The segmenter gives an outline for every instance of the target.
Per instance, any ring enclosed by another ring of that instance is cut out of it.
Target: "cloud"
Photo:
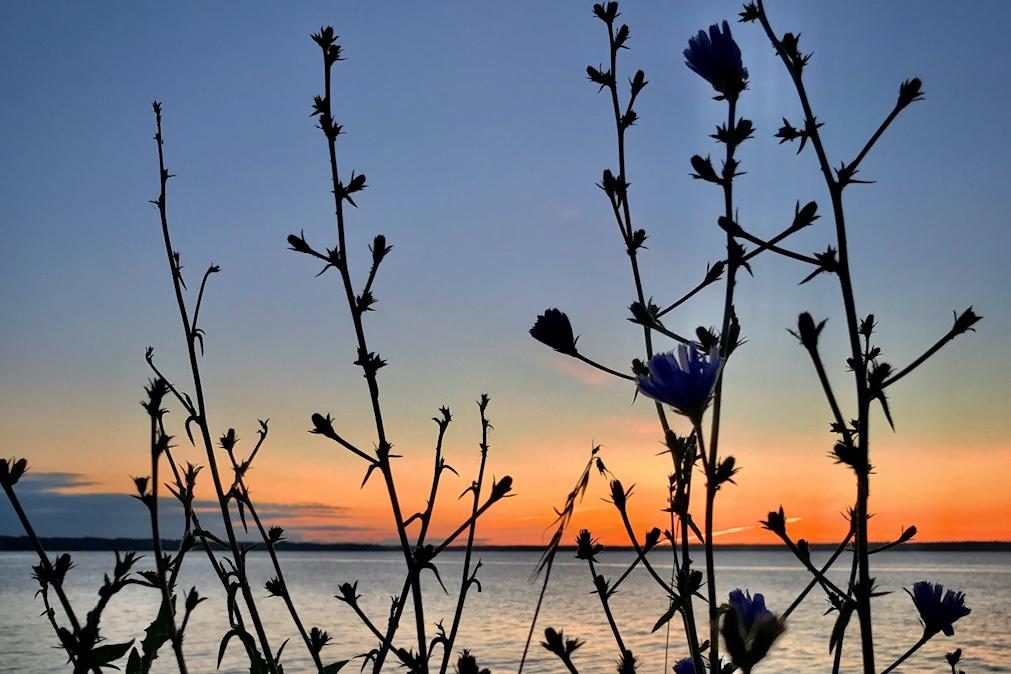
[[[48,473],[29,473],[18,483],[17,494],[37,534],[44,537],[58,537],[147,538],[151,535],[148,512],[137,500],[124,493],[86,492],[75,491],[96,484],[81,474],[52,472]],[[364,531],[350,522],[342,522],[350,513],[344,507],[316,502],[302,503],[257,503],[253,502],[264,525],[280,525],[293,534],[290,538],[300,538],[300,532],[313,532],[312,538],[333,538],[340,533]],[[182,509],[173,497],[160,499],[160,515],[163,537],[176,539],[182,531]],[[0,535],[23,535],[23,529],[13,509],[5,498],[0,505]],[[217,501],[201,500],[194,504],[195,510],[214,531],[219,529],[219,507]]]

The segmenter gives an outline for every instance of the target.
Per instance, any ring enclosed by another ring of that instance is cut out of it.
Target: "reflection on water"
[[[965,653],[964,668],[968,673],[1011,671],[1011,552],[929,552],[895,551],[875,556],[873,571],[880,589],[892,592],[875,601],[875,636],[882,668],[914,642],[920,632],[916,612],[903,589],[918,580],[932,580],[965,591],[972,614],[957,623],[954,638],[937,637],[899,672],[945,672],[944,653],[960,646]],[[339,583],[358,579],[362,606],[378,625],[385,621],[391,594],[399,591],[403,576],[399,553],[288,553],[282,555],[289,586],[306,623],[327,630],[334,640],[325,660],[345,659],[375,646],[349,608],[332,598]],[[515,671],[538,590],[528,581],[538,554],[526,552],[484,552],[480,576],[484,592],[471,594],[457,647],[471,649],[494,674]],[[4,671],[34,673],[64,671],[64,659],[33,595],[36,587],[30,576],[34,558],[28,553],[0,553],[0,652]],[[575,658],[582,674],[613,673],[617,653],[584,564],[562,557],[556,567],[537,635],[549,624],[587,642]],[[731,551],[719,554],[721,597],[736,586],[764,593],[771,609],[782,612],[809,579],[788,553]],[[833,621],[823,597],[814,591],[789,621],[788,630],[758,672],[789,674],[832,671],[827,644]],[[613,604],[625,641],[640,659],[640,673],[664,672],[666,630],[649,631],[667,605],[645,573],[636,573],[620,587]],[[204,556],[190,555],[180,581],[186,588],[194,584],[209,598],[192,616],[185,646],[192,672],[213,672],[219,640],[226,630],[222,594]],[[105,633],[113,642],[140,636],[157,609],[157,594],[149,589],[131,588],[119,595],[105,622]],[[102,574],[111,567],[112,553],[73,553],[76,566],[69,577],[72,602],[83,607],[93,604]],[[295,637],[284,651],[287,672],[311,671],[312,667],[279,598],[263,599],[265,619],[277,647],[286,637]],[[430,628],[454,609],[432,576],[427,576],[426,620]],[[451,592],[459,582],[463,555],[446,552],[438,567]],[[618,551],[601,555],[601,571],[613,580],[632,556]],[[546,674],[560,670],[554,658],[537,646],[527,672]],[[669,664],[686,655],[681,624],[676,620],[671,623]],[[260,584],[270,575],[267,557],[253,553],[249,559],[250,576]],[[220,671],[236,674],[246,671],[236,647],[225,658]],[[167,647],[152,671],[168,673],[175,669]],[[852,629],[846,653],[858,657],[857,630]],[[667,561],[659,550],[651,556],[657,566]],[[856,671],[853,660],[846,658],[843,671]],[[832,578],[844,584],[844,568]],[[414,626],[413,616],[405,614],[405,625]],[[403,671],[392,663],[388,671]]]

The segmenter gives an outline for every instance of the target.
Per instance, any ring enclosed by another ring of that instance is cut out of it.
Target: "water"
[[[875,556],[873,570],[880,588],[892,593],[875,600],[875,631],[881,669],[901,653],[921,634],[916,613],[903,588],[925,578],[965,591],[972,614],[957,623],[954,638],[937,637],[897,672],[947,672],[943,654],[960,646],[964,652],[963,668],[970,674],[1011,671],[1011,552],[970,553],[895,551]],[[324,651],[324,662],[346,659],[375,647],[374,641],[349,608],[333,598],[339,583],[359,579],[360,604],[379,626],[385,622],[391,594],[400,591],[404,568],[398,552],[320,553],[289,552],[281,554],[290,589],[307,626],[319,625],[335,639]],[[515,672],[539,588],[527,581],[538,555],[524,552],[484,552],[479,576],[484,592],[472,592],[456,648],[470,648],[493,673]],[[587,643],[574,657],[581,674],[613,673],[617,652],[584,564],[565,553],[557,563],[526,670],[533,674],[557,673],[563,667],[537,644],[545,626],[557,627]],[[28,553],[0,553],[0,670],[30,673],[66,671],[65,660],[44,617],[29,573],[35,559]],[[809,579],[789,553],[729,551],[717,555],[721,596],[737,586],[763,592],[772,610],[783,611]],[[833,622],[823,596],[814,591],[790,619],[787,632],[757,671],[784,674],[831,672],[827,641]],[[651,578],[636,571],[615,597],[612,603],[627,646],[640,658],[639,673],[663,673],[665,628],[651,635],[650,628],[667,607]],[[223,595],[205,557],[190,554],[180,581],[187,590],[193,584],[210,599],[198,607],[187,630],[185,646],[191,673],[214,672],[218,645],[227,628],[223,613]],[[105,634],[113,643],[139,637],[156,612],[159,598],[154,590],[132,586],[117,597],[103,622]],[[312,671],[311,664],[279,598],[260,600],[274,648],[290,636],[283,661],[289,673]],[[91,607],[102,575],[111,567],[112,553],[76,553],[67,586],[74,606]],[[440,617],[450,623],[454,605],[441,592],[433,575],[426,574],[426,613],[429,630]],[[439,572],[452,593],[458,585],[463,555],[450,552],[439,558]],[[601,556],[600,572],[613,579],[620,574],[631,554],[605,551]],[[254,552],[249,559],[249,574],[261,584],[271,574],[268,558]],[[219,671],[230,673],[245,672],[237,642],[233,642]],[[671,622],[671,660],[686,656],[681,625],[677,618]],[[156,673],[176,671],[168,646],[155,664]],[[845,651],[855,659],[859,652],[855,619]],[[845,658],[843,672],[858,671],[853,658]],[[407,613],[402,624],[413,634],[413,617]],[[650,556],[658,566],[666,560],[661,553]],[[358,672],[358,662],[343,671]],[[258,589],[255,596],[266,597],[266,590]],[[412,647],[403,637],[397,645]],[[392,663],[389,672],[404,671]]]

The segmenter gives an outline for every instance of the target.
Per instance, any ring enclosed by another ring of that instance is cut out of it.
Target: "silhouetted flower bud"
[[[718,224],[720,228],[732,236],[741,236],[743,229],[733,220],[725,216],[720,216],[718,219]]]
[[[647,365],[640,359],[633,359],[631,368],[634,375],[639,376],[644,376],[648,375],[649,371]]]
[[[632,96],[636,96],[649,82],[645,79],[645,74],[643,70],[639,69],[635,74],[630,83],[631,92]]]
[[[688,46],[683,53],[686,65],[704,79],[720,94],[717,99],[727,98],[734,99],[747,87],[748,72],[743,63],[740,49],[734,40],[728,23],[724,20],[721,26],[711,25],[708,32],[700,30],[695,37],[690,38]]]
[[[147,410],[149,414],[155,416],[161,413],[161,405],[163,400],[169,389],[166,381],[163,378],[159,377],[154,379],[150,379],[148,384],[144,389],[148,399],[140,404]]]
[[[612,23],[619,15],[618,8],[618,2],[611,1],[606,3],[598,3],[593,5],[593,13],[601,20],[608,24]]]
[[[781,506],[778,511],[770,511],[767,516],[767,520],[761,521],[762,527],[782,537],[786,536],[786,520],[784,510]]]
[[[222,449],[231,452],[234,448],[238,439],[234,428],[229,428],[227,432],[220,437],[219,442]]]
[[[701,571],[697,570],[686,570],[682,567],[677,574],[677,583],[678,591],[684,598],[692,595],[702,587],[703,575]]]
[[[798,200],[795,210],[795,216],[790,229],[798,230],[810,225],[821,216],[817,216],[817,202],[810,201],[801,208]]]
[[[476,658],[469,650],[464,649],[460,655],[456,665],[456,674],[490,674],[490,670],[486,668],[479,668]]]
[[[707,328],[700,325],[696,330],[696,337],[703,351],[708,351],[719,345],[719,337],[713,328]]]
[[[268,531],[268,540],[271,544],[275,544],[283,540],[284,530],[281,526],[271,526]]]
[[[192,612],[196,607],[200,603],[206,600],[206,597],[201,597],[193,586],[187,594],[185,601],[185,608],[187,612]]]
[[[577,547],[577,552],[576,556],[578,559],[591,560],[604,549],[604,546],[597,541],[597,539],[592,538],[590,531],[586,529],[581,529],[576,539]]]
[[[275,578],[268,579],[265,584],[265,588],[269,594],[269,596],[283,597],[284,593],[284,587],[282,582],[278,578],[274,577]]]
[[[490,502],[495,502],[505,497],[512,489],[512,476],[506,475],[498,481],[493,482],[489,499]]]
[[[820,334],[827,322],[827,319],[816,324],[812,316],[807,312],[802,312],[798,318],[798,327],[796,332],[790,331],[801,343],[808,350],[813,351],[817,349],[818,341]]]
[[[133,481],[137,492],[140,497],[143,497],[147,495],[148,484],[149,482],[149,478],[145,476],[135,477],[134,476]]]
[[[286,238],[291,250],[306,254],[314,254],[315,252],[313,248],[307,243],[304,237],[304,232],[298,236],[291,234]]]
[[[983,317],[976,314],[971,306],[960,315],[956,315],[953,327],[951,331],[953,336],[959,335],[969,331],[975,331],[973,327],[976,323],[980,321]]]
[[[659,528],[654,527],[654,528],[647,532],[644,539],[644,543],[643,547],[645,551],[649,551],[659,543],[662,533]]]
[[[954,668],[960,661],[962,657],[962,649],[958,647],[955,651],[947,653],[945,656],[946,661],[950,667]]]
[[[722,259],[713,264],[712,266],[707,268],[707,272],[704,281],[704,283],[708,284],[716,282],[722,277],[726,264]]]
[[[738,14],[740,22],[752,22],[758,20],[760,17],[760,13],[757,4],[754,2],[749,2],[744,5],[742,11]],[[678,674],[682,674],[684,673],[678,672]]]
[[[872,336],[877,324],[876,323],[874,314],[869,314],[861,320],[859,327],[859,334],[868,340]]]
[[[330,26],[325,26],[320,29],[319,33],[312,34],[311,38],[324,50],[334,43],[336,38],[335,36],[334,29]]]
[[[622,24],[615,33],[614,44],[615,49],[619,49],[622,48],[629,38],[630,30],[627,24]]]
[[[703,158],[699,155],[693,155],[690,160],[694,172],[691,176],[695,179],[699,179],[720,185],[721,181],[715,170],[709,157]]]
[[[835,459],[837,463],[848,465],[855,469],[860,469],[865,463],[864,454],[855,446],[841,441],[834,444],[832,455]]]
[[[730,593],[728,609],[725,613],[721,630],[731,661],[745,672],[751,672],[755,665],[765,657],[774,642],[785,630],[785,625],[778,617],[766,608],[763,594],[757,593],[752,597],[749,592],[743,592],[738,589]]]
[[[567,662],[573,652],[582,646],[584,642],[577,639],[566,639],[563,631],[557,631],[550,627],[545,629],[545,639],[541,644],[545,649]]]
[[[322,435],[331,439],[336,439],[339,437],[333,427],[332,422],[333,421],[328,413],[325,417],[319,413],[315,413],[310,417],[314,427],[309,433]]]
[[[572,328],[567,315],[556,308],[550,308],[537,318],[529,333],[534,339],[566,355],[575,356],[577,352],[576,342],[578,338],[573,336]]]
[[[725,482],[729,482],[733,483],[733,476],[740,470],[736,466],[736,459],[732,456],[728,456],[717,464],[714,477],[715,484],[717,489]]]
[[[373,266],[378,267],[381,262],[388,253],[392,250],[392,246],[387,246],[385,235],[379,234],[374,239],[373,244],[369,247],[373,257]]]
[[[925,638],[929,638],[941,632],[950,637],[954,634],[953,623],[971,613],[971,609],[965,606],[964,593],[947,590],[940,584],[936,584],[925,581],[915,582],[911,591],[906,589],[918,611],[923,624]]]
[[[636,674],[637,659],[630,650],[626,649],[622,652],[621,658],[617,662],[617,674]]]
[[[335,596],[335,598],[351,605],[355,605],[360,597],[357,593],[357,580],[354,584],[346,583],[342,583],[338,588],[340,594]]]
[[[586,71],[588,78],[594,83],[599,85],[601,89],[611,85],[613,81],[612,73],[609,70],[605,71],[593,66],[587,66]]]
[[[914,78],[906,80],[900,85],[897,104],[897,108],[904,108],[913,102],[923,100],[924,96],[922,90],[922,81],[918,78]]]
[[[26,459],[6,459],[0,458],[0,484],[5,488],[10,488],[14,486],[24,474],[27,470],[28,465]]]
[[[629,251],[634,251],[640,248],[642,248],[644,243],[647,238],[647,232],[643,229],[638,229],[633,232],[628,244]]]
[[[810,549],[808,541],[805,539],[799,539],[797,542],[797,546],[799,558],[803,561],[810,561]]]
[[[624,512],[626,508],[627,498],[631,491],[626,492],[620,480],[615,479],[610,482],[610,488],[611,500],[619,511]]]
[[[331,638],[326,631],[314,626],[310,631],[309,637],[310,639],[310,645],[313,651],[318,654],[324,647],[328,645],[331,640]]]
[[[645,306],[641,303],[637,301],[633,302],[629,307],[630,312],[632,315],[631,321],[640,325],[652,328],[663,327],[658,317],[659,309],[650,299]]]
[[[903,543],[907,542],[916,536],[918,532],[916,525],[905,528],[901,534],[898,540],[899,543]]]

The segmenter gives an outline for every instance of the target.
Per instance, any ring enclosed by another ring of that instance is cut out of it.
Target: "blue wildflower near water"
[[[943,585],[925,581],[915,582],[911,591],[906,589],[919,613],[924,626],[924,637],[929,638],[942,631],[947,637],[954,634],[953,623],[971,613],[971,609],[965,606],[965,598],[964,593],[944,589]]]
[[[734,40],[728,22],[722,21],[722,28],[714,24],[710,26],[709,31],[700,30],[696,36],[689,39],[689,47],[683,51],[687,66],[712,85],[715,90],[721,94],[720,98],[735,99],[747,86],[748,71],[743,65],[741,50]]]
[[[730,592],[728,606],[721,628],[728,654],[734,664],[748,674],[756,664],[764,658],[775,641],[786,630],[782,620],[767,608],[763,595],[757,592],[753,597],[749,592],[738,589]]]
[[[675,352],[657,354],[650,359],[648,366],[649,374],[638,377],[638,391],[650,398],[669,405],[677,412],[687,417],[695,424],[699,424],[710,401],[720,373],[721,359],[717,348],[713,347],[708,353],[700,352],[694,344],[689,347],[683,345]]]
[[[675,663],[673,667],[674,674],[695,674],[695,669],[693,660],[690,658],[684,658]]]

